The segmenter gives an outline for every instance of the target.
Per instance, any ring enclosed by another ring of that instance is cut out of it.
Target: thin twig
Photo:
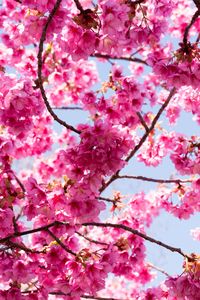
[[[75,231],[76,234],[82,237],[88,241],[92,243],[99,244],[99,245],[108,246],[108,244],[107,243],[98,241],[90,238],[84,235],[77,231]]]
[[[19,232],[18,231],[18,228],[17,221],[14,215],[12,221],[13,219],[13,225],[15,233]]]
[[[62,0],[57,0],[54,6],[47,19],[47,21],[42,31],[42,33],[39,44],[39,49],[37,57],[38,59],[38,68],[37,72],[38,76],[38,85],[40,89],[42,97],[45,103],[47,109],[55,121],[56,121],[60,124],[68,129],[80,134],[80,131],[75,128],[59,118],[54,112],[51,107],[48,101],[45,90],[43,86],[42,74],[43,62],[42,58],[43,50],[44,43],[46,39],[46,36],[47,30],[52,20],[60,5]]]
[[[80,12],[80,13],[84,13],[84,10],[80,2],[78,1],[80,0],[74,0],[75,3],[77,8]]]
[[[26,191],[26,190],[24,186],[20,180],[16,175],[12,169],[8,170],[7,172],[11,173],[14,177],[16,181],[22,190],[25,195]]]
[[[126,231],[130,232],[136,235],[141,237],[146,240],[152,243],[154,243],[173,252],[177,252],[178,253],[184,257],[186,257],[191,258],[184,253],[183,253],[181,249],[179,248],[174,247],[164,243],[149,236],[135,229],[133,229],[125,225],[121,224],[105,223],[88,222],[81,225],[85,226],[89,226],[102,227],[108,227],[122,229]]]
[[[76,256],[76,252],[75,254],[73,251],[66,247],[66,245],[55,235],[48,229],[50,228],[46,229],[46,231],[59,245],[68,253],[72,254],[72,255]]]
[[[17,176],[14,174],[14,171],[13,174],[14,176],[16,181],[21,188],[24,194],[25,192],[26,194],[26,190],[24,186]]]
[[[192,180],[186,179],[187,180],[177,179],[161,179],[151,178],[143,176],[139,176],[125,175],[118,175],[117,179],[132,179],[144,181],[159,183],[174,183],[180,185],[182,183],[187,183],[192,182]]]
[[[173,252],[176,252],[183,256],[189,258],[187,259],[191,259],[191,257],[183,253],[181,249],[173,247],[153,238],[148,236],[145,234],[137,230],[131,228],[122,224],[105,223],[87,222],[80,225],[85,226],[89,226],[104,227],[108,227],[122,229],[124,230],[132,233],[143,238],[144,239],[156,244],[169,250]],[[13,238],[26,235],[31,234],[42,231],[46,231],[61,245],[67,248],[66,251],[73,255],[77,255],[74,252],[69,249],[59,240],[59,242],[58,242],[58,238],[48,229],[54,226],[60,226],[67,225],[69,224],[65,222],[55,221],[51,223],[34,229],[33,229],[21,232],[17,232],[7,236],[7,237],[0,239],[0,243],[4,243],[8,241]],[[76,224],[79,225],[81,224]]]
[[[99,297],[91,295],[82,295],[79,297],[86,299],[102,300],[129,300],[127,299],[117,298],[103,297]],[[70,296],[70,293],[67,294],[63,292],[59,291],[54,291],[56,292],[50,292],[49,294],[53,295],[57,295]]]
[[[96,197],[100,200],[106,201],[109,202],[114,203],[117,202],[113,199],[108,198],[104,197]]]
[[[102,300],[127,300],[129,299],[119,298],[115,298],[105,297],[101,297],[86,295],[82,295],[81,298],[87,299]]]
[[[149,130],[149,129],[141,114],[139,113],[141,112],[137,112],[137,115],[141,123],[145,129],[147,133]]]
[[[168,277],[171,277],[166,271],[156,266],[151,263],[148,263],[148,267],[149,267],[156,270],[157,271],[158,271]]]
[[[199,43],[200,39],[200,33],[199,33],[195,42],[198,43]]]
[[[52,109],[59,110],[83,110],[83,108],[79,107],[68,107],[62,106],[64,107],[52,107]]]
[[[193,1],[198,9],[200,9],[200,0],[193,0]]]
[[[120,57],[107,55],[108,54],[95,53],[89,56],[93,57],[106,59],[109,60],[107,59],[116,60],[123,60],[131,62],[135,62],[139,63],[144,64],[147,66],[148,66],[147,62],[139,58],[135,58],[130,56],[129,57],[123,56]]]
[[[4,247],[2,247],[0,248],[0,252],[4,252],[10,249],[10,247],[8,246]]]
[[[35,233],[46,230],[54,226],[63,225],[68,225],[68,223],[56,221],[55,221],[51,223],[40,227],[24,231],[20,232],[16,232],[5,237],[0,239],[0,243],[4,243],[9,240],[13,238],[14,238],[27,235]]]
[[[186,50],[188,47],[188,38],[189,32],[191,28],[199,16],[200,14],[200,7],[199,5],[198,9],[193,16],[190,22],[186,27],[184,32],[183,43]]]
[[[174,87],[170,92],[166,100],[163,104],[154,118],[152,122],[150,127],[149,128],[148,132],[145,133],[141,139],[139,143],[131,152],[128,156],[125,161],[128,162],[135,154],[140,148],[146,140],[149,135],[154,128],[158,120],[169,103],[171,99],[175,93],[176,89]]]
[[[45,253],[44,249],[43,251],[42,251],[31,249],[22,244],[19,244],[15,242],[13,242],[9,240],[9,241],[6,242],[6,244],[8,247],[9,248],[16,248],[22,250],[27,253],[29,252],[30,253],[35,253],[39,254],[41,253]]]
[[[170,92],[166,100],[162,105],[158,112],[154,118],[148,131],[144,134],[140,140],[140,141],[129,154],[125,160],[127,162],[130,160],[141,147],[148,137],[151,132],[154,128],[158,120],[169,103],[171,99],[175,93],[176,89],[174,87]],[[103,192],[112,182],[118,178],[119,172],[122,170],[119,170],[101,187],[100,192]]]

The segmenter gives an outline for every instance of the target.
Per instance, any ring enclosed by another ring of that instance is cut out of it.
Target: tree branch
[[[66,252],[71,254],[75,256],[76,256],[76,252],[75,254],[73,251],[66,247],[66,245],[55,235],[48,229],[46,229],[46,232],[60,245]]]
[[[117,202],[113,199],[108,198],[104,197],[96,197],[100,200],[106,201],[109,202],[114,203]]]
[[[80,2],[78,1],[80,0],[74,0],[75,3],[77,8],[80,12],[80,13],[84,13],[84,10]]]
[[[20,232],[16,232],[10,235],[9,235],[6,237],[0,239],[0,243],[4,243],[13,238],[14,238],[26,235],[31,234],[45,230],[46,230],[54,226],[63,225],[68,225],[68,223],[56,221],[55,221],[51,223],[40,227],[24,231]]]
[[[146,131],[147,133],[149,130],[149,129],[141,114],[140,112],[137,112],[137,115],[141,123]]]
[[[121,224],[106,223],[86,222],[88,223],[78,224],[77,225],[87,226],[106,227],[108,227],[122,229],[136,235],[141,237],[146,240],[152,243],[154,243],[169,250],[173,252],[177,252],[178,253],[184,257],[186,257],[191,260],[191,257],[182,252],[183,251],[179,248],[174,247],[166,244],[147,235],[135,229],[133,229],[125,225]],[[68,225],[68,223],[57,221],[55,221],[51,223],[50,224],[33,229],[21,232],[17,232],[4,238],[0,239],[0,243],[5,243],[9,241],[11,239],[17,237],[26,235],[31,234],[42,231],[46,231],[63,247],[64,245],[66,251],[71,254],[76,256],[76,254],[65,246],[49,229],[50,228],[54,226],[63,225]]]
[[[80,298],[88,299],[101,300],[128,300],[130,299],[115,298],[105,297],[101,297],[90,295],[81,295]],[[71,293],[65,293],[61,291],[53,291],[55,292],[50,292],[49,295],[66,296],[70,296],[72,297]],[[36,290],[29,290],[22,292],[24,294],[35,293],[38,291]]]
[[[151,263],[148,263],[148,267],[149,267],[156,270],[157,271],[163,274],[168,277],[171,277],[167,272],[160,268],[156,266]]]
[[[165,109],[169,103],[171,99],[175,93],[176,89],[174,87],[170,92],[167,99],[166,100],[163,104],[154,118],[148,130],[142,137],[140,141],[130,153],[125,160],[127,162],[130,160],[141,147],[148,137],[151,132],[154,128],[158,120]],[[119,172],[122,170],[119,170],[101,187],[100,192],[103,192],[112,182],[118,178]]]
[[[77,231],[75,231],[76,234],[82,237],[88,241],[92,243],[93,243],[105,246],[109,246],[107,243],[98,241],[90,238],[82,234]]]
[[[34,250],[27,247],[25,245],[10,241],[9,239],[6,243],[7,247],[9,248],[7,249],[12,248],[16,248],[22,250],[27,253],[35,253],[39,254],[41,253],[45,253],[45,251]]]
[[[144,181],[159,183],[174,183],[180,185],[182,183],[188,183],[193,181],[188,179],[185,179],[187,180],[177,179],[167,179],[169,180],[162,179],[148,178],[150,177],[140,176],[124,175],[118,175],[117,179],[132,179]]]
[[[183,39],[183,42],[185,50],[189,49],[188,48],[188,38],[189,32],[191,28],[199,16],[200,14],[200,5],[198,1],[198,9],[193,16],[189,24],[186,26]],[[196,5],[196,2],[195,3]]]
[[[174,87],[170,92],[167,99],[166,100],[163,104],[154,118],[148,131],[148,132],[145,133],[137,146],[134,148],[126,159],[125,161],[128,162],[135,154],[141,147],[146,140],[149,135],[154,128],[158,120],[162,114],[165,109],[168,105],[171,99],[175,93],[176,89]]]
[[[115,298],[105,297],[107,298],[103,297],[99,297],[91,295],[82,295],[79,297],[86,299],[102,300],[129,300],[127,299],[123,299]],[[57,295],[70,296],[70,294],[63,293],[63,292],[58,291],[56,292],[50,292],[49,294],[53,295]]]
[[[11,173],[14,177],[16,181],[25,195],[26,191],[26,190],[24,186],[17,176],[16,176],[15,172],[11,169],[7,171],[7,172]]]
[[[193,1],[198,9],[200,9],[200,0],[193,0]]]
[[[117,298],[103,297],[98,297],[87,295],[82,295],[81,298],[87,299],[102,300],[129,300],[127,299]]]
[[[64,107],[52,107],[52,109],[59,110],[83,110],[83,108],[79,107],[68,107],[62,106]]]
[[[171,251],[172,252],[176,252],[185,257],[189,258],[189,256],[182,252],[183,251],[179,248],[174,247],[164,243],[149,236],[137,230],[131,228],[127,226],[122,224],[105,223],[87,222],[89,223],[84,223],[81,225],[86,226],[104,227],[108,227],[122,229],[136,235],[141,237],[146,240],[152,243],[154,243],[158,245]]]
[[[60,124],[68,129],[73,131],[76,133],[80,134],[80,131],[75,128],[59,118],[54,112],[51,107],[48,101],[45,90],[43,86],[42,73],[43,62],[42,58],[43,50],[43,46],[46,39],[46,36],[47,30],[52,20],[60,5],[62,0],[57,0],[54,7],[50,13],[47,19],[47,21],[43,29],[39,44],[39,49],[37,57],[38,59],[38,68],[37,72],[38,76],[38,85],[40,89],[42,97],[45,103],[47,109],[55,121],[56,121]]]
[[[95,53],[89,56],[93,57],[106,59],[109,60],[107,59],[116,60],[123,60],[131,62],[135,62],[139,63],[144,64],[147,66],[148,66],[147,62],[139,58],[135,58],[130,56],[131,57],[121,56],[123,57],[112,56],[105,54],[97,53]]]

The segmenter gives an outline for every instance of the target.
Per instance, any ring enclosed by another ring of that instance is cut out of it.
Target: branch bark
[[[98,241],[90,238],[84,235],[77,231],[75,233],[88,241],[92,243],[99,244],[97,245],[109,246],[107,243]]]
[[[186,50],[188,47],[188,38],[189,32],[191,28],[197,19],[200,15],[200,5],[199,1],[194,1],[197,6],[197,2],[198,4],[198,9],[193,16],[189,24],[186,26],[183,39],[183,43]]]
[[[66,247],[66,245],[55,235],[48,229],[50,228],[46,229],[46,231],[59,245],[68,253],[73,254],[71,255],[76,256],[76,252],[75,254],[73,251]]]
[[[80,12],[80,13],[84,13],[84,10],[80,2],[78,1],[80,0],[74,0],[75,3],[77,8]]]
[[[80,134],[80,131],[75,128],[59,118],[54,112],[49,103],[47,98],[45,90],[43,85],[42,74],[43,62],[42,58],[43,50],[44,43],[46,39],[46,34],[50,24],[60,5],[62,0],[57,0],[54,7],[49,15],[47,19],[47,21],[43,29],[39,44],[39,49],[37,57],[38,59],[38,68],[37,72],[38,76],[38,85],[40,89],[41,93],[43,99],[47,109],[55,121],[56,121],[63,126],[72,131],[76,133]]]
[[[46,230],[54,226],[63,225],[68,225],[68,223],[56,221],[55,221],[51,223],[40,227],[24,231],[20,232],[16,232],[5,237],[0,239],[0,244],[3,243],[4,243],[13,238],[14,238],[27,235],[30,234],[36,233],[41,231]]]
[[[173,252],[179,253],[179,254],[184,257],[191,258],[187,255],[179,248],[174,247],[164,243],[149,236],[135,229],[133,229],[127,226],[122,224],[105,223],[87,222],[89,223],[84,223],[81,225],[86,226],[105,227],[115,228],[122,229],[136,235],[141,237],[146,240],[152,243],[156,244]]]
[[[147,62],[139,58],[135,58],[130,56],[131,57],[121,56],[121,57],[106,55],[108,54],[95,53],[90,56],[92,57],[101,58],[105,59],[109,60],[107,59],[116,60],[123,60],[131,62],[135,62],[143,64],[147,66],[148,66]]]
[[[132,179],[144,181],[159,183],[173,183],[181,185],[179,184],[184,183],[188,183],[193,181],[188,179],[185,179],[187,180],[177,179],[161,179],[151,178],[143,176],[139,176],[123,175],[118,175],[117,179]]]
[[[79,107],[74,106],[76,107],[69,107],[71,106],[67,107],[63,106],[64,107],[52,107],[52,109],[59,110],[83,110],[83,108]]]
[[[127,300],[129,299],[115,298],[105,297],[101,297],[90,295],[82,295],[79,297],[86,299],[102,300]],[[62,292],[56,291],[58,292],[52,292],[49,294],[53,295],[57,295],[70,296],[70,294],[67,294]]]
[[[140,120],[141,123],[146,131],[147,133],[149,130],[149,129],[145,121],[140,112],[137,112],[137,115]]]
[[[88,226],[105,227],[116,228],[124,230],[141,237],[146,240],[152,243],[154,243],[169,250],[173,252],[177,252],[178,253],[184,257],[186,257],[191,260],[191,257],[186,254],[179,248],[174,247],[164,243],[149,236],[135,229],[129,227],[125,225],[121,224],[106,223],[86,222],[88,223],[78,224],[76,225]],[[54,226],[62,226],[67,225],[69,224],[65,222],[55,221],[47,225],[21,232],[17,232],[0,239],[0,244],[6,243],[7,242],[11,239],[13,238],[31,234],[42,231],[47,231],[56,241],[56,239],[55,235],[51,232],[51,234],[49,228],[53,227]],[[67,251],[72,254],[73,255],[77,255],[74,253],[70,250],[72,252],[69,252],[69,251],[68,247],[66,251]],[[61,242],[62,243],[60,240],[59,243]],[[64,243],[62,246],[64,245],[65,247]]]

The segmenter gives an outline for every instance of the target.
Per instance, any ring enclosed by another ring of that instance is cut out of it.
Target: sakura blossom
[[[158,237],[162,226],[157,226],[155,233],[152,229],[156,221],[167,215],[169,221],[176,220],[181,226],[200,213],[200,139],[199,135],[200,115],[200,33],[200,0],[119,0],[47,0],[2,0],[0,7],[0,214],[0,300],[81,300],[85,299],[112,300],[200,300],[200,254],[184,241],[184,247],[173,237],[181,234],[176,227],[169,243],[166,233]],[[164,256],[165,266],[174,264],[173,272],[159,265],[156,249],[163,249],[172,256]],[[199,243],[200,238],[200,226],[194,225],[184,238]],[[150,244],[158,264],[154,264],[149,253]]]

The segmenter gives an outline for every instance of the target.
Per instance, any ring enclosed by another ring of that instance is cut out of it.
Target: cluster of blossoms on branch
[[[193,253],[188,255],[181,249],[167,244],[148,235],[147,230],[163,211],[181,220],[186,220],[200,211],[200,138],[192,133],[190,137],[176,127],[183,111],[193,118],[196,128],[200,123],[200,47],[200,1],[172,0],[101,0],[93,2],[89,0],[3,0],[0,7],[0,187],[0,300],[52,300],[56,299],[71,300],[90,299],[105,300],[200,300],[200,255]],[[183,273],[170,275],[150,263],[147,254],[148,242],[183,256]],[[134,158],[142,169],[152,167],[156,168],[166,161],[174,169],[167,179],[132,174],[134,170]],[[122,179],[154,183],[154,189],[149,191],[143,187],[141,191],[123,195],[120,184]],[[155,270],[163,272],[167,278],[157,286],[153,284],[156,274]],[[190,231],[195,240],[200,240],[200,228]],[[152,288],[144,288],[146,284]]]

